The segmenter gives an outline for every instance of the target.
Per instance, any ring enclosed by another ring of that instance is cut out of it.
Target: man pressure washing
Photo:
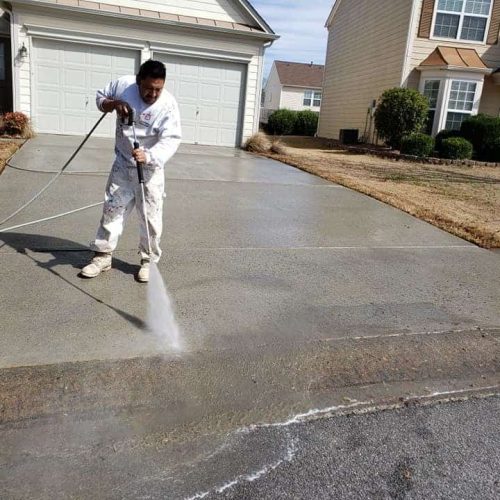
[[[113,252],[122,233],[125,221],[132,208],[136,206],[140,224],[139,252],[141,257],[137,280],[141,282],[148,282],[150,260],[156,263],[161,257],[160,241],[162,230],[162,220],[164,189],[164,166],[177,150],[181,140],[181,130],[178,106],[173,96],[164,89],[166,74],[165,66],[161,62],[150,60],[141,65],[138,76],[125,76],[109,83],[106,88],[97,92],[96,100],[97,106],[103,112],[117,112],[115,151],[115,158],[105,191],[105,198],[102,216],[94,242],[90,246],[95,253],[90,263],[82,269],[81,273],[84,277],[91,278],[98,276],[101,272],[111,269]],[[142,209],[141,189],[136,168],[137,163],[143,164],[144,177],[145,210]]]

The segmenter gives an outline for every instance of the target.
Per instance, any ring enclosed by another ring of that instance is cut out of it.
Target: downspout
[[[261,105],[262,94],[263,88],[263,77],[264,61],[266,49],[270,48],[274,42],[274,39],[262,45],[261,51],[262,49],[262,63],[260,67],[258,78],[258,82],[260,82],[258,89],[258,94],[256,97],[256,103],[254,125],[254,133],[258,132],[260,123]]]

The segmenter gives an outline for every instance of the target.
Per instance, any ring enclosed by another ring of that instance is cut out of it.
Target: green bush
[[[316,133],[318,124],[319,114],[313,111],[309,110],[305,110],[297,113],[297,118],[296,123],[295,134],[297,135],[314,136]]]
[[[473,145],[467,140],[462,137],[450,137],[450,138],[442,140],[441,147],[441,157],[448,159],[469,159],[472,157],[473,149]]]
[[[404,88],[394,88],[385,91],[382,95],[379,103],[375,112],[375,125],[379,134],[392,148],[400,148],[402,138],[422,129],[426,121],[428,112],[428,99],[416,90]]]
[[[487,149],[485,153],[485,160],[499,163],[500,161],[500,138],[496,138],[496,139],[491,140],[488,145]]]
[[[495,142],[500,136],[500,118],[481,114],[466,119],[463,122],[460,130],[461,136],[471,142],[474,150],[479,158],[483,160],[490,160],[494,157]]]
[[[268,129],[271,134],[278,135],[289,135],[293,134],[296,128],[297,117],[297,113],[294,111],[286,109],[281,109],[276,111],[269,116],[268,123]]]
[[[442,130],[436,135],[435,140],[435,149],[440,157],[441,153],[442,141],[449,138],[456,137],[461,137],[461,132],[457,130]]]
[[[434,138],[426,134],[418,133],[415,133],[403,138],[401,144],[401,150],[400,150],[402,154],[412,155],[422,157],[426,157],[432,155],[434,148],[435,143]]]

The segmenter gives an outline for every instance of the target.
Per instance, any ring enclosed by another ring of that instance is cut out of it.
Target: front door
[[[12,111],[12,86],[11,63],[11,48],[10,39],[6,37],[0,37],[0,114],[7,112]]]

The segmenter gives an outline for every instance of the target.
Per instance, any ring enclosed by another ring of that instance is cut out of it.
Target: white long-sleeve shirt
[[[155,103],[151,105],[146,104],[141,98],[135,75],[122,77],[109,83],[104,89],[97,91],[96,100],[97,107],[103,112],[102,105],[106,99],[117,99],[127,102],[135,111],[136,134],[140,147],[146,152],[147,162],[146,167],[153,168],[163,168],[166,163],[176,152],[181,141],[181,132],[180,117],[177,103],[175,99],[168,91],[164,89]],[[122,123],[121,118],[117,115],[115,150],[117,157],[127,165],[135,167],[135,161],[132,156],[134,141],[132,127]]]

